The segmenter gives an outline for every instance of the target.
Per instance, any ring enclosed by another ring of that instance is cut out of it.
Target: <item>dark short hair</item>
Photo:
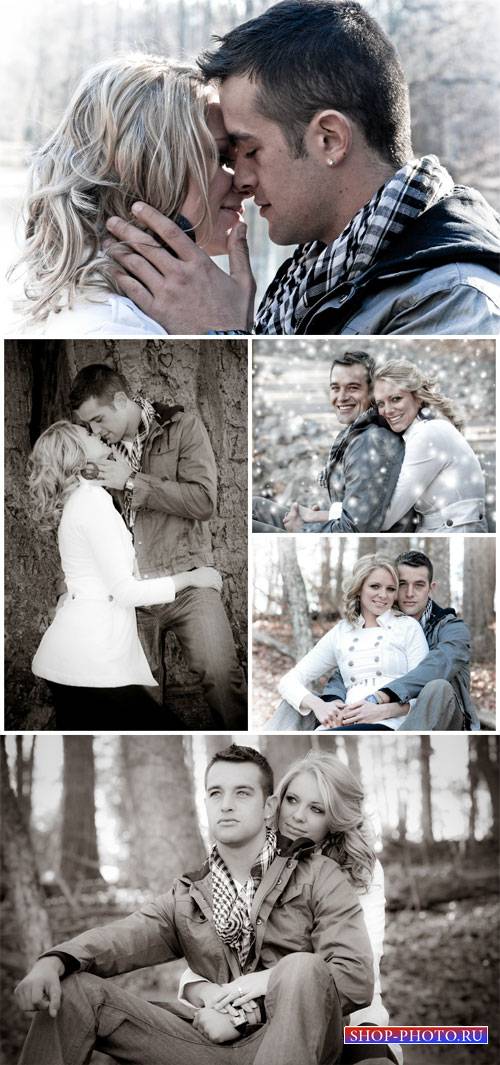
[[[335,357],[332,362],[330,369],[330,375],[336,365],[344,365],[348,366],[355,365],[360,365],[365,369],[368,385],[372,386],[376,365],[375,360],[366,352],[359,350],[357,351],[347,351]]]
[[[396,566],[401,564],[416,568],[421,567],[425,567],[429,574],[429,583],[431,583],[433,579],[433,566],[431,560],[425,553],[414,550],[399,554],[395,561]]]
[[[122,374],[105,364],[98,363],[85,366],[77,374],[71,385],[69,400],[71,409],[76,410],[90,398],[95,398],[103,401],[103,405],[111,401],[116,393],[122,391],[130,398],[130,389],[127,381]]]
[[[208,764],[205,773],[205,788],[209,771],[217,762],[242,763],[252,763],[258,766],[261,774],[261,780],[265,799],[272,794],[274,789],[274,783],[273,772],[269,763],[266,758],[255,749],[250,747],[232,744],[214,755]]]
[[[217,50],[204,52],[197,62],[206,80],[222,81],[231,76],[246,76],[257,83],[257,107],[261,114],[279,125],[293,153],[298,157],[304,154],[304,131],[314,115],[320,111],[333,108],[344,113],[359,124],[369,145],[385,160],[399,168],[412,155],[408,86],[396,50],[379,25],[360,4],[349,0],[284,0],[263,13],[215,39],[221,43]]]

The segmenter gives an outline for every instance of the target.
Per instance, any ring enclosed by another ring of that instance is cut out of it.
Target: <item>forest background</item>
[[[2,275],[16,256],[14,229],[26,183],[26,168],[31,152],[39,146],[55,126],[82,72],[95,62],[119,51],[143,49],[173,57],[193,59],[212,42],[213,34],[220,34],[272,6],[264,0],[45,0],[43,6],[35,0],[20,0],[15,4],[3,4],[0,16],[0,33],[7,44],[0,76],[0,268]],[[500,145],[498,134],[500,111],[500,8],[494,0],[365,0],[364,7],[377,18],[397,47],[410,85],[415,154],[435,153],[451,171],[457,183],[474,185],[500,210]],[[266,225],[250,204],[247,213],[252,260],[258,281],[259,297],[288,251],[269,244]]]
[[[1,740],[3,828],[2,851],[5,890],[0,907],[4,937],[2,959],[2,1065],[14,1065],[28,1021],[17,1009],[12,994],[15,983],[43,950],[84,929],[113,920],[137,908],[150,897],[167,891],[175,874],[200,867],[209,842],[203,804],[203,770],[211,756],[231,741],[231,736],[40,736]],[[490,1065],[497,1060],[498,915],[497,884],[499,827],[498,736],[369,736],[359,737],[245,736],[233,737],[258,748],[270,759],[276,782],[292,761],[312,748],[334,750],[364,784],[367,814],[376,833],[378,854],[384,867],[387,907],[385,955],[382,964],[382,995],[394,1024],[490,1024],[489,1047],[432,1047],[432,1062],[453,1061],[453,1065]],[[128,989],[153,1000],[174,1000],[183,963],[179,961],[115,978]],[[407,1046],[404,1065],[429,1065],[430,1050]],[[91,1065],[107,1065],[109,1059],[95,1054]]]

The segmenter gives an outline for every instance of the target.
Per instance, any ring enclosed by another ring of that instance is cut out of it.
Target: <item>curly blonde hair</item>
[[[30,319],[42,320],[66,298],[70,307],[80,286],[118,291],[112,275],[113,262],[101,251],[108,219],[113,215],[129,219],[134,201],[145,201],[169,218],[179,213],[191,178],[200,194],[200,218],[189,220],[195,229],[209,220],[208,186],[218,162],[217,145],[207,125],[208,105],[213,91],[203,83],[195,67],[179,65],[153,55],[134,53],[102,61],[84,74],[55,132],[35,155],[30,174],[30,191],[25,204],[26,248],[18,266],[24,265],[27,273],[25,288]]]
[[[348,768],[334,754],[311,751],[306,756],[294,762],[279,781],[274,793],[278,800],[278,813],[290,783],[300,772],[309,772],[314,776],[329,822],[328,834],[322,845],[322,852],[336,860],[349,877],[355,887],[359,889],[367,889],[371,882],[375,861],[374,842],[363,812],[364,793],[361,785]]]
[[[400,359],[391,359],[376,369],[373,380],[375,384],[379,380],[392,380],[402,389],[412,392],[421,407],[429,407],[443,417],[447,419],[462,433],[464,424],[452,401],[440,392],[436,379],[425,375],[410,360]]]
[[[64,505],[74,489],[79,485],[78,476],[88,461],[82,441],[82,428],[64,419],[53,424],[43,432],[34,445],[28,464],[28,480],[32,519],[37,527],[45,531],[55,529],[59,523]]]
[[[372,572],[378,568],[385,568],[394,580],[397,589],[400,581],[395,567],[389,558],[381,554],[363,555],[355,564],[351,576],[347,578],[343,590],[344,616],[351,624],[355,624],[360,616],[360,595],[363,584]]]

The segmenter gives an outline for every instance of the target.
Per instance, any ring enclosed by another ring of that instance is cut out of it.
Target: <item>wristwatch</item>
[[[133,472],[128,478],[125,483],[124,488],[132,492],[134,488],[135,479],[136,475],[136,472]]]

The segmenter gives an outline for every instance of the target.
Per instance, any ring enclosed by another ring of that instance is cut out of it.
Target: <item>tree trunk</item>
[[[424,847],[429,851],[434,841],[433,832],[432,805],[432,789],[431,780],[430,761],[432,754],[431,740],[427,734],[420,737],[420,759],[421,781],[421,824]]]
[[[475,743],[477,759],[477,770],[483,776],[488,788],[492,807],[492,835],[497,842],[500,838],[500,801],[498,781],[499,761],[499,741],[498,736],[489,736],[487,737],[478,737]]]
[[[495,658],[494,611],[495,581],[495,538],[483,537],[479,539],[472,537],[464,537],[464,573],[463,596],[463,615],[471,630],[472,642],[472,661],[476,663],[493,663]]]
[[[381,554],[388,558],[394,564],[398,555],[409,550],[409,544],[408,537],[402,537],[391,534],[386,536],[376,536],[376,553]]]
[[[311,746],[311,736],[292,736],[284,734],[279,737],[262,736],[260,740],[261,751],[268,760],[273,770],[275,786],[293,762],[306,755]]]
[[[342,594],[344,574],[343,572],[345,548],[346,541],[344,537],[337,537],[337,555],[335,567],[335,598],[337,609],[340,609],[342,604]]]
[[[289,606],[294,637],[297,660],[301,659],[311,648],[314,642],[312,634],[307,594],[304,582],[297,558],[295,537],[280,537],[278,543],[278,549],[284,596]]]
[[[186,762],[182,736],[121,736],[121,751],[124,774],[123,799],[129,837],[129,864],[131,881],[135,886],[144,887],[158,893],[167,890],[174,878],[189,869],[196,868],[202,863],[206,850],[201,837],[196,814],[193,777]]]
[[[63,767],[63,809],[60,875],[63,882],[73,893],[79,882],[90,880],[98,881],[103,879],[100,871],[95,818],[95,775],[93,745],[93,736],[63,735],[64,756]]]
[[[29,828],[31,818],[32,792],[35,746],[36,744],[36,736],[29,737],[27,740],[21,735],[16,735],[16,792],[19,808],[26,824]],[[26,741],[29,745],[29,752],[26,758],[24,748]]]
[[[362,783],[362,772],[359,751],[359,745],[362,741],[359,737],[346,735],[344,738],[344,747],[347,755],[348,765],[350,770],[359,782]]]
[[[329,537],[321,537],[321,566],[319,596],[319,600],[320,610],[325,613],[331,610],[332,606],[332,581],[331,558],[331,542]]]
[[[477,750],[480,740],[479,739],[475,742],[469,742],[468,772],[469,774],[469,808],[468,831],[468,837],[470,845],[473,846],[476,838],[476,828],[478,807],[477,800],[477,789],[479,776],[478,767],[478,757]]]
[[[6,894],[11,901],[14,909],[19,946],[27,966],[31,966],[39,955],[50,947],[52,940],[48,917],[44,905],[43,895],[40,887],[33,849],[28,830],[9,782],[9,773],[4,738],[2,738],[0,749],[0,768],[3,823],[2,836],[2,847]]]
[[[437,582],[437,587],[433,594],[433,598],[437,603],[443,607],[451,606],[450,568],[450,562],[449,541],[448,537],[433,537],[424,539],[422,549],[432,561],[434,570],[434,576]]]

